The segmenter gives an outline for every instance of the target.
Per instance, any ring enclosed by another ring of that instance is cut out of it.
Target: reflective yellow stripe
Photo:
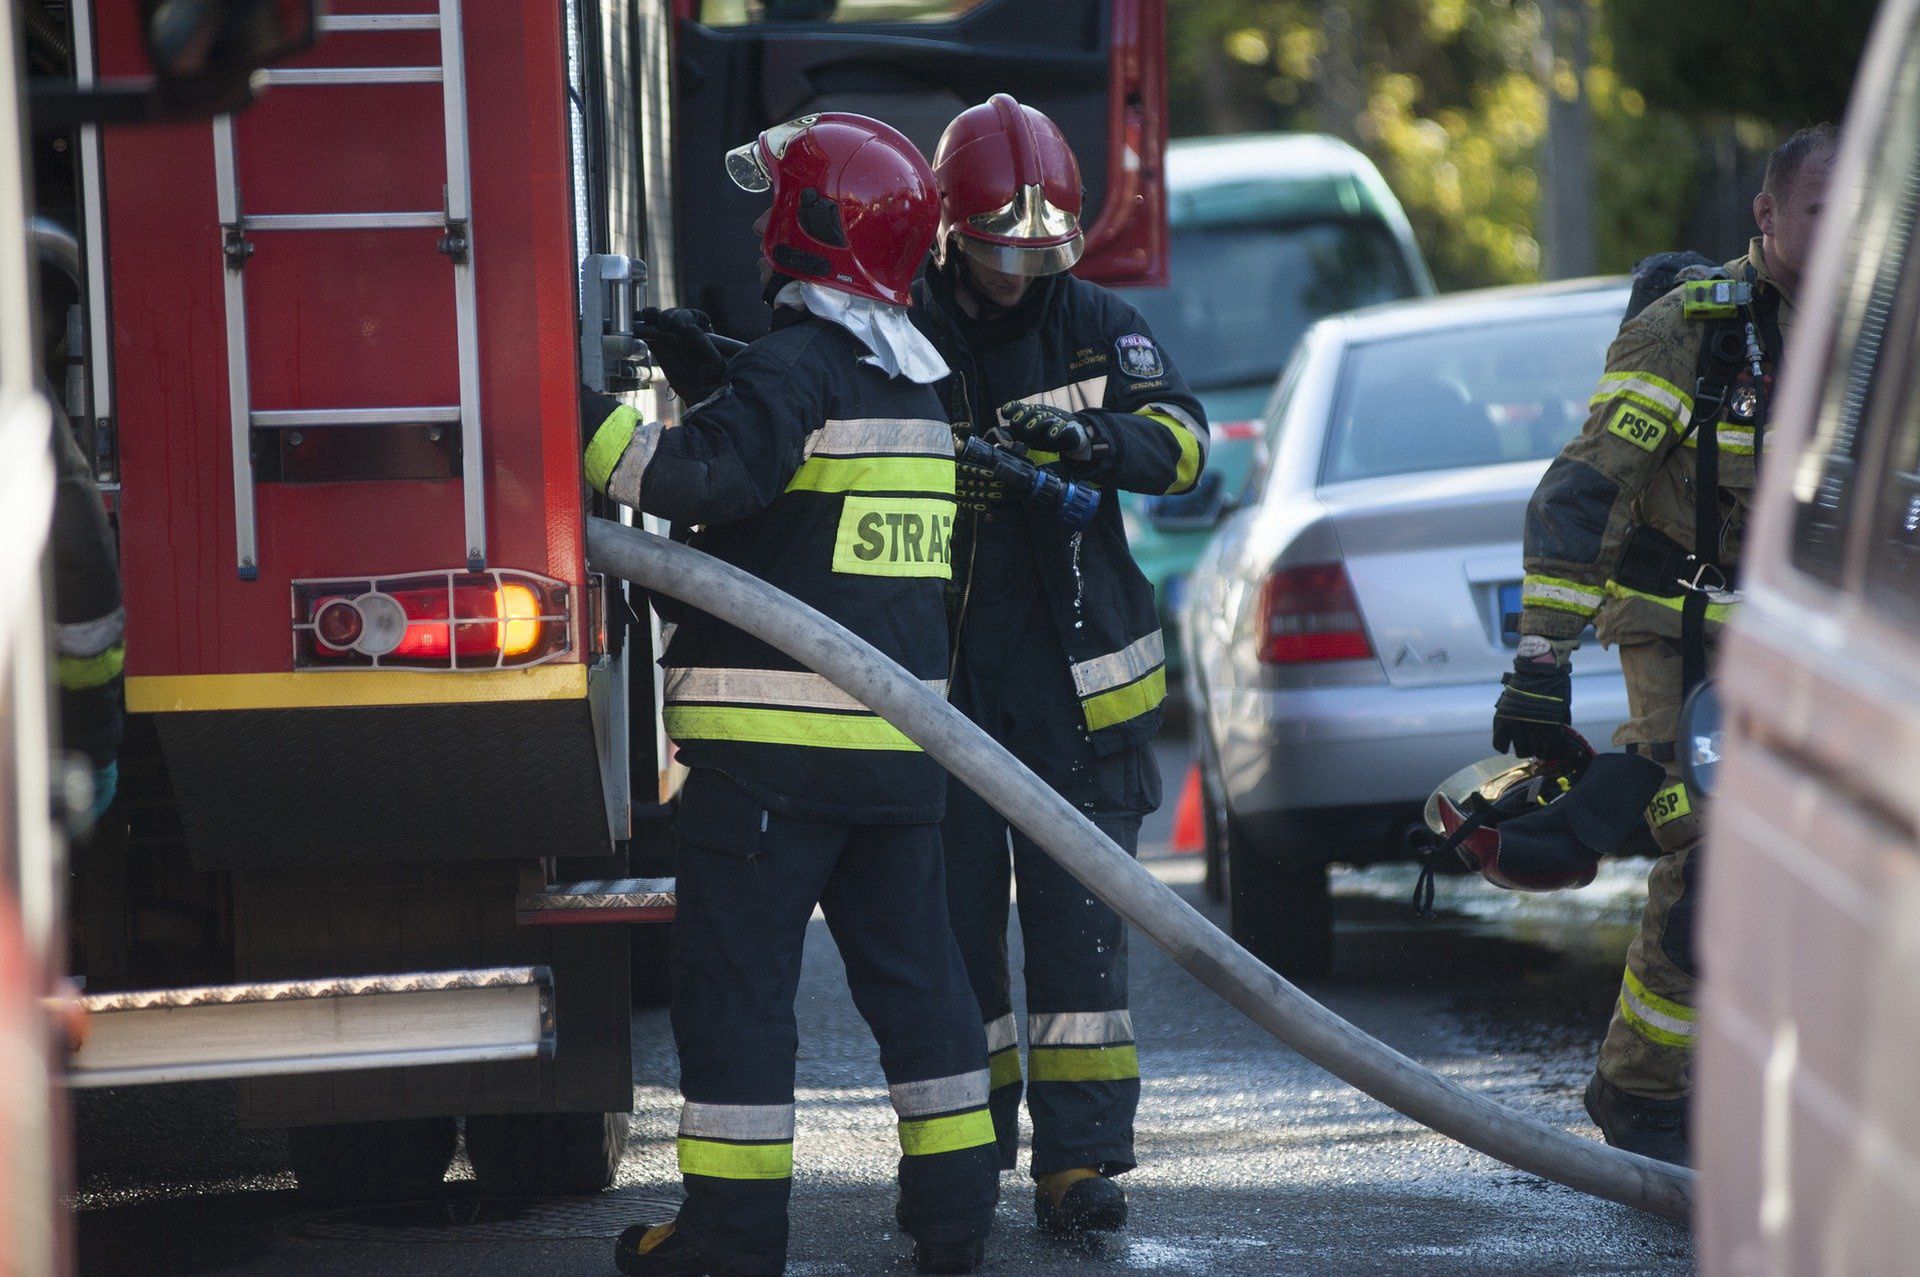
[[[1083,701],[1083,712],[1088,730],[1098,730],[1121,723],[1148,712],[1160,705],[1166,696],[1166,671],[1162,666],[1135,683],[1090,697]]]
[[[774,1180],[791,1178],[793,1165],[792,1142],[764,1143],[732,1143],[681,1136],[678,1140],[679,1167],[683,1174],[738,1180]]]
[[[1015,1047],[1009,1047],[989,1057],[990,1089],[997,1090],[1005,1086],[1019,1083],[1023,1077],[1019,1052]]]
[[[1755,450],[1756,432],[1752,426],[1732,426],[1722,423],[1716,430],[1716,447],[1718,451],[1733,455],[1753,455]],[[1701,433],[1697,430],[1689,433],[1683,442],[1683,446],[1697,450]]]
[[[1137,414],[1160,423],[1172,432],[1179,448],[1179,454],[1173,484],[1165,490],[1169,495],[1191,490],[1200,474],[1201,456],[1199,441],[1185,425],[1163,412],[1147,409]]]
[[[1522,607],[1537,606],[1563,611],[1590,618],[1605,600],[1605,594],[1579,582],[1544,575],[1526,574],[1522,588]]]
[[[631,440],[638,425],[638,415],[632,407],[623,404],[614,410],[596,430],[585,453],[585,473],[590,484],[597,492],[606,493],[613,472]]]
[[[955,465],[950,459],[916,456],[843,457],[816,455],[804,461],[787,485],[787,491],[810,491],[826,493],[863,492],[921,492],[951,497],[955,491]]]
[[[811,747],[918,752],[919,748],[886,721],[870,714],[842,714],[754,707],[687,705],[668,705],[663,714],[667,734],[676,740],[718,740]]]
[[[588,689],[585,665],[553,663],[519,670],[446,671],[350,670],[257,674],[134,676],[127,680],[127,707],[137,713],[358,706],[513,702],[585,698]]]
[[[1644,600],[1676,612],[1682,611],[1686,595],[1663,597],[1647,593],[1624,586],[1615,581],[1608,581],[1607,592],[1617,598],[1632,598]],[[1729,619],[1735,605],[1731,603],[1709,603],[1706,609],[1706,619],[1716,623],[1723,623]]]
[[[1599,390],[1590,402],[1590,407],[1596,407],[1607,399],[1616,396],[1632,396],[1638,401],[1657,410],[1675,426],[1684,426],[1691,417],[1693,402],[1691,395],[1657,375],[1642,371],[1608,372],[1601,377]]]
[[[1695,1013],[1693,1009],[1651,993],[1629,967],[1625,972],[1618,1007],[1622,1016],[1635,1031],[1659,1045],[1687,1049],[1693,1046],[1695,1034]]]
[[[986,1107],[966,1112],[933,1118],[902,1121],[898,1123],[899,1140],[903,1153],[908,1156],[928,1156],[992,1144],[996,1139],[992,1118]]]
[[[116,643],[97,655],[88,657],[64,656],[57,657],[57,670],[60,686],[66,691],[81,691],[103,686],[122,674],[124,669],[125,648],[123,643]]]
[[[1107,1081],[1137,1079],[1139,1072],[1136,1046],[1131,1045],[1105,1047],[1033,1048],[1030,1052],[1030,1065],[1033,1079],[1037,1082]]]
[[[951,497],[916,498],[847,496],[837,528],[831,568],[836,572],[857,575],[950,578],[949,550],[956,507]]]
[[[1657,793],[1647,809],[1647,816],[1653,827],[1658,828],[1690,814],[1692,810],[1689,796],[1685,784],[1675,784]]]

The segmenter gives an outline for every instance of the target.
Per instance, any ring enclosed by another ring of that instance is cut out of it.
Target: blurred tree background
[[[1869,0],[1195,0],[1173,0],[1168,19],[1174,136],[1273,129],[1322,131],[1345,138],[1373,158],[1401,199],[1442,289],[1627,270],[1644,253],[1683,246],[1731,257],[1752,233],[1749,206],[1770,147],[1792,127],[1840,116],[1871,17]]]

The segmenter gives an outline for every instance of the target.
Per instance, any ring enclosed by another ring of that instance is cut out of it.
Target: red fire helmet
[[[939,217],[933,175],[914,143],[882,121],[851,113],[823,113],[805,116],[762,132],[756,140],[730,151],[725,159],[730,178],[746,191],[773,191],[773,201],[762,240],[762,254],[778,273],[902,307],[910,303],[910,284],[932,242]]]
[[[1003,93],[961,113],[948,125],[937,148],[933,169],[942,207],[938,243],[942,257],[954,245],[979,264],[1009,274],[1040,277],[1069,269],[1085,249],[1080,219],[1083,195],[1077,160],[1060,129],[1044,114]]]

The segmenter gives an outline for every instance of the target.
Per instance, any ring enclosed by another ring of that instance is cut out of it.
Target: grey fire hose
[[[1693,1172],[1568,1134],[1444,1079],[1345,1021],[1252,957],[1102,833],[1081,813],[922,683],[840,625],[738,568],[663,538],[605,520],[590,519],[587,555],[594,568],[684,602],[752,634],[814,670],[888,720],[1045,850],[1086,887],[1210,989],[1290,1048],[1362,1091],[1420,1123],[1518,1169],[1603,1198],[1675,1219],[1688,1216]]]

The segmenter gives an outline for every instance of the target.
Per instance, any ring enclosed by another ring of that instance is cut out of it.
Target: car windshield
[[[1520,322],[1488,323],[1377,341],[1358,346],[1347,355],[1322,469],[1322,483],[1552,458],[1582,425],[1621,312],[1610,308],[1602,312]]]
[[[1283,367],[1299,336],[1315,321],[1330,314],[1409,296],[1415,291],[1405,262],[1386,227],[1371,221],[1318,221],[1294,224],[1178,228],[1171,233],[1169,288],[1126,290],[1125,294],[1171,353],[1191,388],[1203,391],[1271,381]]]

